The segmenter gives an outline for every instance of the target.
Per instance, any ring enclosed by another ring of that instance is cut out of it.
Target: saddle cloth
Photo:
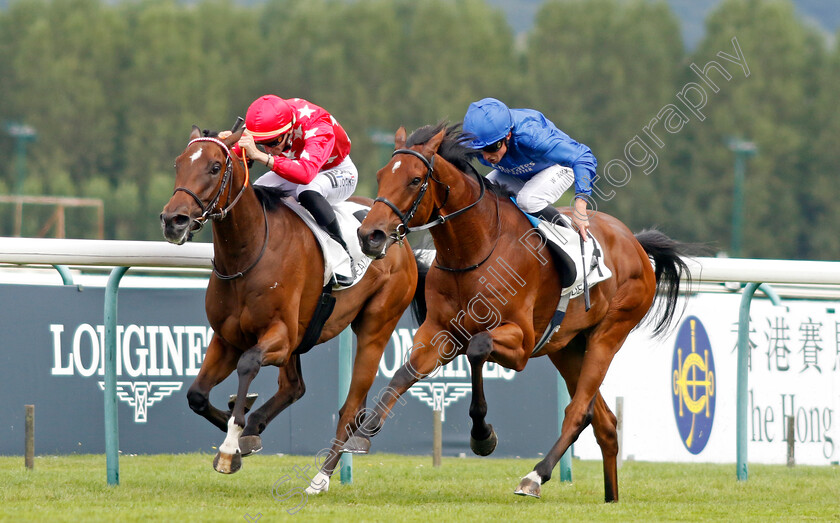
[[[327,285],[337,275],[348,279],[352,277],[351,263],[355,265],[356,271],[356,278],[348,285],[334,285],[333,289],[342,289],[351,287],[362,279],[372,260],[363,254],[358,240],[357,231],[362,222],[353,214],[360,211],[366,214],[369,208],[353,202],[346,201],[332,206],[338,219],[343,238],[353,258],[348,257],[347,251],[327,234],[317,223],[308,211],[291,197],[287,197],[282,201],[297,214],[312,231],[318,242],[324,257],[324,276],[323,285]]]
[[[565,225],[555,224],[534,218],[526,214],[531,222],[535,227],[520,239],[536,257],[549,255],[545,252],[546,242],[550,242],[552,246],[552,251],[564,274],[562,295],[571,294],[570,299],[583,295],[584,287],[583,283],[585,271],[587,278],[587,284],[591,288],[596,284],[609,278],[613,275],[604,262],[603,250],[598,240],[590,234],[588,241],[584,242],[584,253],[581,257],[580,236],[577,230],[573,228],[570,217],[561,215]]]

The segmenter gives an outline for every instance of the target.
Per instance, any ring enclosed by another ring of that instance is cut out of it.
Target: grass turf
[[[544,521],[735,521],[840,520],[840,467],[795,467],[750,465],[748,482],[737,482],[734,465],[627,462],[619,472],[620,503],[603,504],[603,479],[600,461],[573,461],[573,483],[560,483],[558,468],[555,479],[543,486],[541,500],[512,495],[520,477],[531,470],[537,459],[444,458],[441,468],[432,467],[431,458],[380,454],[354,457],[353,485],[341,485],[336,474],[328,494],[304,499],[297,488],[306,486],[306,480],[295,476],[302,470],[311,475],[315,470],[313,457],[257,455],[244,460],[242,471],[228,477],[212,471],[211,454],[121,456],[119,486],[107,486],[104,455],[36,456],[34,470],[25,470],[22,457],[0,457],[0,521],[223,521],[273,521],[296,518],[301,521],[457,521],[517,520]],[[301,503],[294,515],[288,512]]]

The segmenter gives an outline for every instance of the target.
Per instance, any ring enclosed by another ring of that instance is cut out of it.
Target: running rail
[[[108,485],[119,485],[118,439],[115,366],[117,297],[120,280],[129,267],[211,268],[212,245],[205,243],[189,243],[179,246],[165,242],[14,238],[0,237],[0,263],[27,265],[44,264],[56,266],[67,285],[67,272],[61,265],[113,267],[106,290],[104,309],[106,336],[105,403],[106,451]],[[693,280],[699,282],[738,282],[748,284],[743,292],[739,315],[738,350],[736,447],[737,451],[737,480],[747,481],[747,406],[748,374],[747,370],[749,317],[750,304],[756,290],[763,290],[775,303],[779,299],[767,284],[840,284],[840,262],[784,260],[711,258],[684,259],[691,271]],[[340,396],[349,382],[351,344],[349,335],[342,334]],[[564,398],[565,386],[558,382],[559,412],[561,421],[568,398]],[[561,461],[561,478],[571,480],[570,456]],[[342,462],[341,476],[343,481],[352,481],[352,470],[348,460]]]

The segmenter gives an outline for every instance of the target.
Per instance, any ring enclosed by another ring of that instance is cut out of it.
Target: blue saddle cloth
[[[538,227],[540,222],[538,218],[526,212],[520,208],[517,201],[514,196],[510,196],[511,200],[514,204],[528,219],[533,227]]]

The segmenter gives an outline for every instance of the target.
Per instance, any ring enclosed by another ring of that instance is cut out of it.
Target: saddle
[[[330,285],[335,290],[345,289],[353,286],[362,279],[372,260],[361,251],[356,231],[369,210],[368,207],[353,202],[345,201],[333,206],[338,219],[343,238],[350,252],[349,258],[348,252],[325,231],[318,224],[308,211],[291,197],[287,197],[281,201],[298,215],[311,230],[317,240],[324,257],[324,286]],[[355,279],[353,276],[354,272],[351,268],[352,263],[355,267]]]

